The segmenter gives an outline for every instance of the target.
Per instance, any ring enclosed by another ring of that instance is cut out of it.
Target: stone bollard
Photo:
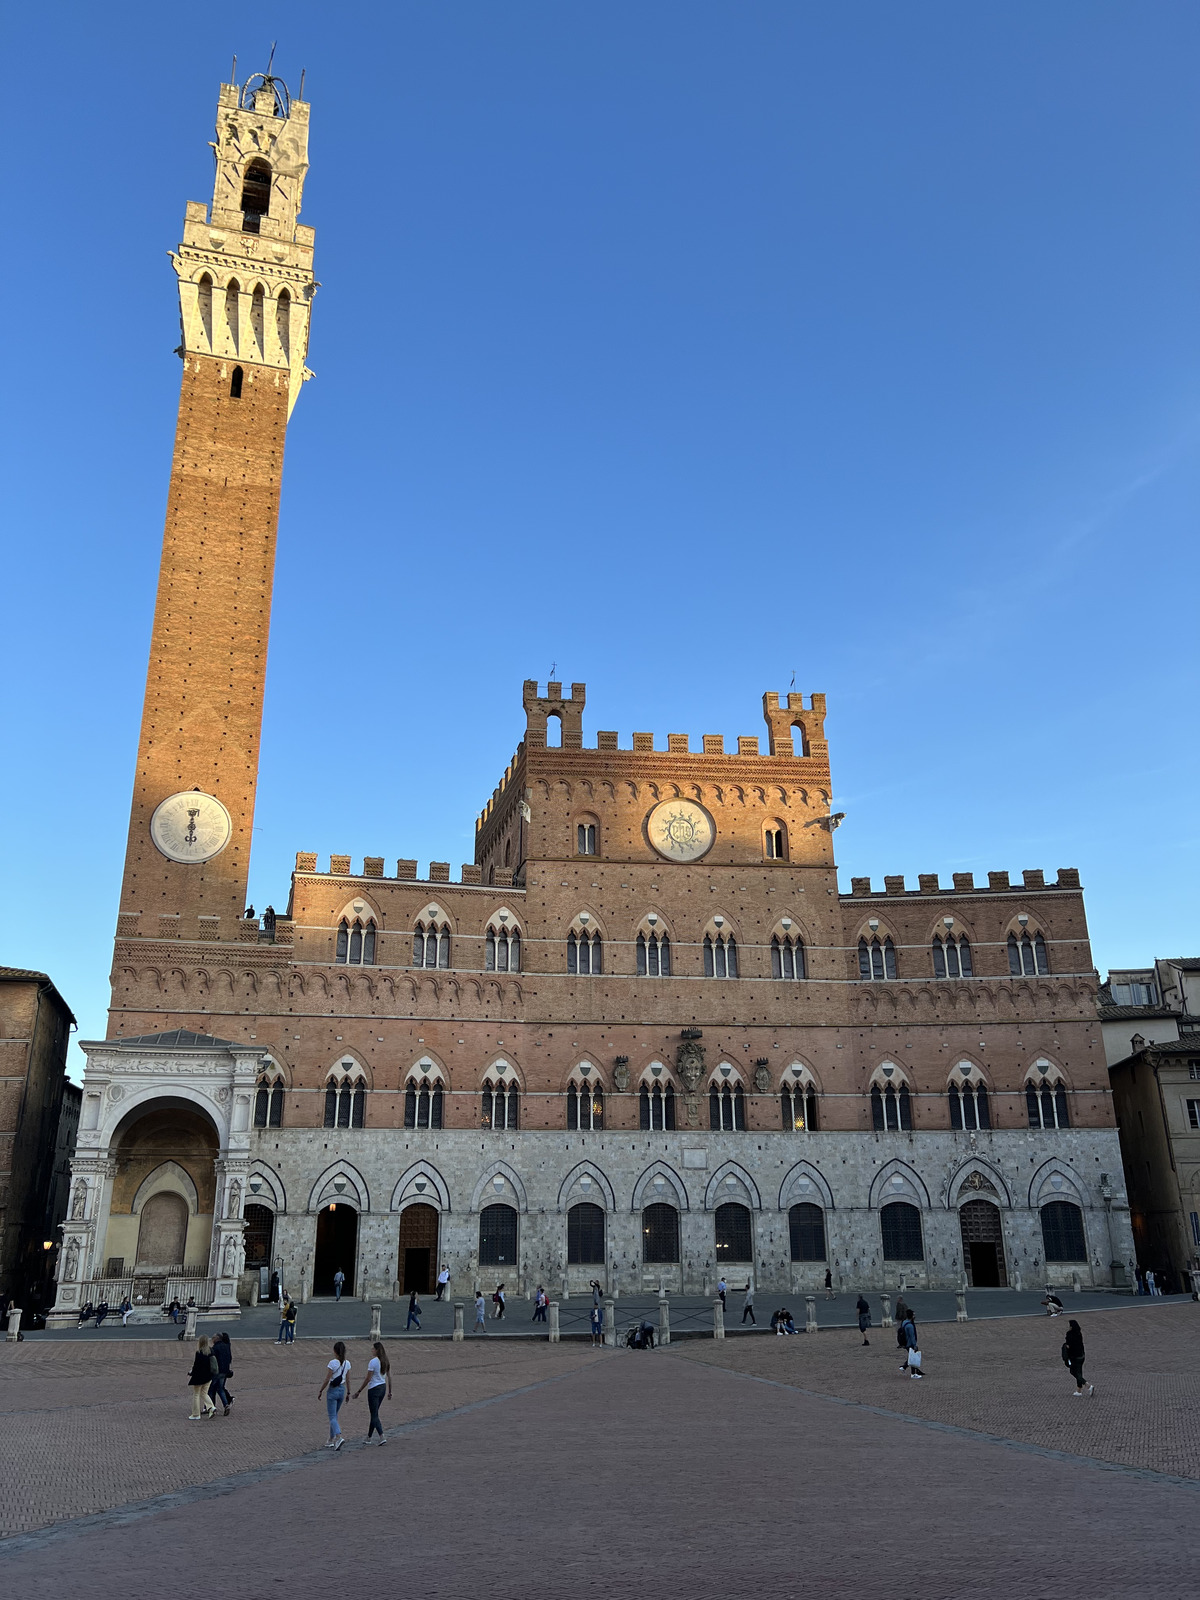
[[[465,1337],[464,1322],[464,1303],[460,1301],[454,1301],[454,1318],[452,1336],[452,1341],[461,1342]]]
[[[881,1298],[881,1328],[891,1328],[894,1324],[891,1297],[889,1293],[882,1293]]]
[[[194,1340],[197,1336],[197,1319],[198,1309],[193,1306],[187,1309],[184,1333],[184,1340]]]
[[[372,1342],[380,1341],[382,1337],[381,1319],[382,1311],[382,1306],[374,1303],[371,1308],[372,1317],[369,1337]]]
[[[1013,1287],[1015,1292],[1022,1292],[1022,1279],[1020,1269],[1016,1267],[1013,1277]]]
[[[1080,1293],[1082,1288],[1079,1272],[1072,1272],[1072,1288],[1074,1293]]]
[[[816,1296],[808,1293],[805,1297],[806,1311],[806,1333],[814,1333],[818,1331],[818,1326],[815,1307],[816,1303]]]
[[[960,1289],[956,1291],[956,1322],[963,1322],[969,1319],[966,1307],[966,1296],[965,1291]]]
[[[606,1347],[615,1348],[617,1343],[615,1323],[615,1308],[614,1301],[610,1298],[605,1300],[603,1314],[603,1342]]]
[[[670,1313],[669,1300],[663,1294],[659,1303],[659,1315],[658,1342],[660,1346],[669,1345],[671,1341],[670,1328]]]
[[[551,1344],[560,1342],[560,1324],[559,1320],[560,1308],[558,1302],[551,1302],[548,1309],[549,1325],[548,1340]]]
[[[720,1298],[713,1300],[713,1339],[723,1340],[725,1336],[724,1315],[724,1308]]]
[[[18,1342],[20,1335],[20,1323],[23,1312],[21,1308],[13,1308],[8,1312],[7,1342]]]
[[[568,1285],[568,1277],[564,1274],[561,1279],[561,1289],[560,1300],[565,1301],[569,1300]]]

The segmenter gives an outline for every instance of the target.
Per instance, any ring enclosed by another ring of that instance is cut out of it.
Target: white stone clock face
[[[654,808],[647,819],[647,834],[652,847],[667,860],[684,863],[696,861],[707,853],[715,839],[715,826],[711,817],[704,808],[689,800],[677,799],[662,802]]]
[[[231,818],[224,805],[213,796],[195,790],[176,793],[160,803],[153,814],[150,825],[151,837],[157,849],[170,860],[183,863],[203,863],[218,855],[228,844],[232,830]]]

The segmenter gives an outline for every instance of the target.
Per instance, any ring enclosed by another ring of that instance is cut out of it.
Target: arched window
[[[214,286],[212,277],[206,272],[202,274],[198,282],[197,306],[205,339],[211,351],[213,338],[213,292]]]
[[[897,1085],[889,1081],[881,1087],[879,1083],[872,1084],[871,1091],[872,1126],[875,1131],[911,1131],[911,1102],[908,1086],[902,1082]]]
[[[373,919],[355,917],[352,921],[344,917],[338,927],[335,950],[335,964],[370,965],[375,964],[376,942],[376,926]]]
[[[817,1097],[815,1087],[810,1080],[796,1078],[785,1080],[781,1092],[782,1126],[785,1131],[816,1131],[818,1127]]]
[[[569,1083],[566,1094],[567,1112],[566,1127],[573,1131],[602,1131],[604,1126],[604,1096],[600,1081],[591,1082],[590,1076]]]
[[[805,945],[798,935],[773,935],[771,942],[771,973],[773,978],[782,979],[805,979],[807,975]]]
[[[883,1255],[885,1261],[915,1261],[924,1260],[920,1210],[910,1203],[896,1201],[883,1206],[880,1215]]]
[[[1049,973],[1047,945],[1040,931],[1031,938],[1028,932],[1023,932],[1019,938],[1013,933],[1008,934],[1007,944],[1010,972],[1012,976],[1029,975],[1045,975]]]
[[[1046,1262],[1079,1263],[1088,1261],[1082,1211],[1077,1204],[1062,1200],[1055,1200],[1043,1205],[1040,1214]]]
[[[363,1128],[365,1121],[365,1084],[360,1077],[334,1074],[330,1077],[326,1087],[324,1124],[325,1128]]]
[[[598,833],[597,824],[591,820],[578,822],[576,830],[576,846],[577,854],[581,856],[593,856],[597,854],[597,841]]]
[[[671,950],[669,938],[665,933],[661,934],[651,931],[648,935],[643,932],[638,933],[636,941],[636,971],[638,976],[671,976]]]
[[[485,1207],[480,1211],[479,1232],[479,1253],[478,1258],[480,1266],[499,1266],[515,1268],[517,1261],[517,1212],[511,1205],[496,1203]]]
[[[764,832],[764,854],[767,860],[783,860],[787,859],[786,842],[786,830],[782,822],[778,820],[772,820],[765,825]]]
[[[646,1264],[671,1264],[680,1262],[680,1237],[679,1214],[674,1206],[664,1203],[655,1203],[646,1207],[642,1216],[643,1260]]]
[[[981,1074],[967,1062],[959,1067],[960,1079],[949,1084],[948,1093],[951,1125],[952,1129],[969,1131],[990,1129],[990,1106],[988,1093]]]
[[[241,202],[243,217],[243,232],[256,234],[260,232],[260,222],[262,217],[270,213],[271,170],[269,164],[261,158],[255,158],[249,165],[244,175]]]
[[[789,1213],[789,1222],[791,1257],[792,1262],[826,1261],[826,1241],[823,1209],[809,1202],[791,1206]]]
[[[965,935],[958,937],[948,935],[934,937],[932,944],[933,969],[935,978],[947,978],[970,977],[974,976],[970,943]]]
[[[444,1086],[438,1077],[431,1077],[427,1069],[418,1075],[410,1076],[406,1086],[405,1097],[404,1124],[406,1128],[422,1128],[439,1129],[443,1127]]]
[[[245,1267],[250,1270],[271,1266],[273,1241],[274,1213],[270,1208],[257,1203],[249,1202],[244,1207],[245,1230],[243,1234],[243,1242],[245,1253]]]
[[[283,288],[280,292],[276,305],[276,328],[279,345],[285,360],[290,362],[290,326],[291,298],[287,290]]]
[[[718,1266],[722,1267],[731,1262],[753,1262],[751,1219],[750,1211],[745,1205],[735,1202],[728,1202],[717,1207],[715,1214],[715,1253]]]
[[[860,979],[877,981],[897,979],[897,966],[894,944],[889,935],[881,942],[877,935],[868,941],[865,936],[860,938],[858,946]]]
[[[255,1099],[254,1124],[255,1128],[278,1127],[282,1126],[284,1091],[282,1078],[271,1074],[266,1074],[258,1080]]]
[[[448,924],[431,919],[417,921],[413,935],[413,966],[427,968],[449,968],[451,963],[451,939]]]
[[[602,947],[600,934],[583,929],[577,932],[573,929],[567,936],[567,973],[575,975],[594,975],[602,972]]]
[[[230,398],[235,399],[241,399],[243,389],[243,368],[238,364],[232,371],[230,389]]]
[[[710,1086],[709,1101],[711,1129],[721,1131],[744,1131],[746,1126],[745,1115],[745,1097],[741,1083],[732,1084],[715,1079]]]
[[[227,333],[233,349],[236,353],[240,346],[240,285],[236,279],[231,279],[227,286],[225,294],[225,316]],[[241,396],[241,380],[238,376],[236,380],[238,385],[236,398]]]
[[[505,922],[497,919],[489,924],[485,938],[485,971],[521,971],[521,937],[517,928],[508,928]]]
[[[498,1070],[495,1076],[491,1076],[485,1081],[482,1092],[481,1127],[502,1130],[517,1129],[519,1125],[519,1085],[515,1075],[505,1070]]]
[[[581,1202],[570,1207],[567,1218],[568,1264],[603,1264],[605,1260],[605,1214],[600,1206],[589,1202]]]
[[[1043,1075],[1038,1077],[1031,1076],[1026,1083],[1026,1098],[1028,1119],[1030,1128],[1052,1129],[1068,1129],[1070,1124],[1067,1093],[1061,1077]]]
[[[726,977],[737,978],[739,974],[737,945],[733,935],[724,935],[719,933],[714,936],[706,933],[703,942],[703,964],[705,977]]]
[[[650,1131],[672,1131],[676,1128],[675,1109],[675,1093],[671,1083],[653,1079],[642,1083],[639,1096],[640,1108],[640,1129]]]

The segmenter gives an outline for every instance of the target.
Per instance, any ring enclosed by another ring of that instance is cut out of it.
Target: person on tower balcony
[[[268,904],[263,914],[263,928],[269,941],[274,942],[277,919],[277,915],[272,905]]]

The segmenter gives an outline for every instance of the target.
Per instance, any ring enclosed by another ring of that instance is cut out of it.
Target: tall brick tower
[[[179,280],[183,373],[117,937],[233,940],[247,891],[286,422],[304,379],[312,293],[313,230],[297,223],[307,165],[309,106],[291,98],[281,80],[259,74],[242,87],[225,83],[219,93],[212,215],[202,201],[187,204],[183,241],[172,257]]]

